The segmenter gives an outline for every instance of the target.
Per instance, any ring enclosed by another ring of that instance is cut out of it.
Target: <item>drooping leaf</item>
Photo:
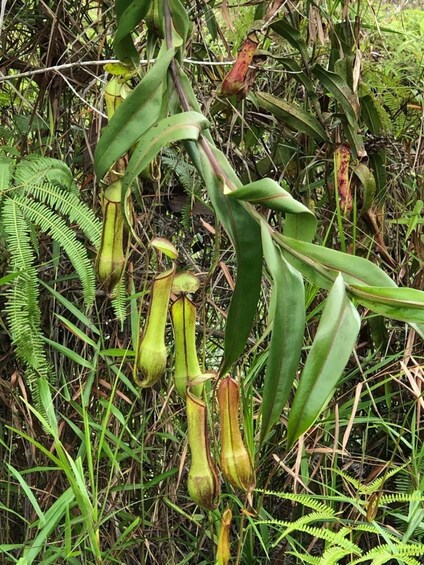
[[[256,92],[256,98],[259,105],[269,111],[278,119],[284,122],[287,126],[296,131],[304,133],[322,142],[330,142],[324,129],[317,119],[309,113],[292,103],[289,103],[266,92]]]
[[[384,316],[409,323],[424,324],[424,292],[416,289],[406,288],[394,288],[367,286],[352,285],[349,289],[351,293],[359,303],[373,311]]]
[[[137,65],[139,57],[131,37],[131,34],[148,12],[152,0],[116,0],[115,7],[118,23],[118,27],[114,39],[113,47],[116,55],[121,61],[132,60]]]
[[[339,379],[348,361],[358,335],[360,327],[360,318],[356,310],[346,295],[344,282],[342,276],[338,276],[328,296],[314,340],[304,367],[290,412],[288,423],[288,446],[291,447],[296,440],[311,427],[331,397]]]
[[[274,304],[273,321],[273,326],[264,381],[261,410],[262,415],[261,442],[265,441],[272,427],[279,418],[289,396],[294,378],[298,367],[301,353],[305,324],[305,302],[303,278],[282,256],[280,251],[272,240],[267,224],[262,222],[262,238],[265,260],[273,281]]]
[[[275,57],[292,76],[299,82],[304,85],[310,96],[316,96],[316,90],[314,85],[312,81],[308,75],[303,71],[301,67],[295,59],[291,57]]]
[[[387,190],[387,172],[386,165],[387,157],[386,150],[382,149],[377,152],[369,155],[369,167],[373,173],[376,184],[376,193],[375,197],[377,201],[380,201],[384,196]]]
[[[124,155],[141,136],[145,132],[159,119],[163,100],[163,87],[168,67],[174,55],[174,50],[170,49],[163,54],[145,76],[138,86],[129,95],[117,109],[109,123],[104,129],[95,151],[94,157],[95,173],[100,180],[112,165],[123,155]]]
[[[218,24],[213,10],[211,7],[211,3],[206,3],[204,6],[204,11],[205,23],[213,41],[217,40],[218,34]]]
[[[271,23],[271,28],[283,38],[290,43],[290,45],[299,51],[305,64],[307,63],[308,57],[307,47],[304,39],[301,33],[295,28],[285,19],[281,19]]]
[[[284,250],[284,257],[311,282],[323,288],[330,289],[340,272],[348,285],[363,285],[387,287],[396,287],[396,285],[388,275],[373,263],[363,258],[327,248],[314,244],[300,241],[280,235],[275,235],[277,240]]]
[[[271,209],[283,212],[287,214],[285,230],[285,234],[296,239],[300,239],[304,241],[311,241],[316,232],[316,219],[313,213],[305,206],[294,198],[275,181],[269,178],[265,178],[244,186],[232,192],[228,192],[228,197],[249,202],[267,207]]]
[[[351,123],[348,117],[344,115],[340,115],[340,120],[344,127],[344,132],[348,141],[352,148],[353,157],[356,159],[360,159],[367,156],[367,152],[365,148],[364,140],[363,136],[359,132],[359,125],[357,122]]]
[[[208,144],[208,155],[203,148],[199,150],[200,155],[203,178],[213,205],[218,217],[228,234],[236,251],[237,265],[237,276],[236,283],[227,317],[224,345],[224,357],[221,367],[221,373],[225,374],[242,353],[248,339],[256,313],[257,304],[259,299],[262,271],[262,250],[260,229],[258,224],[244,207],[243,203],[239,202],[224,195],[224,189],[225,179],[218,175],[211,166],[211,159],[218,164],[226,177],[234,186],[239,187],[241,184],[222,152]]]
[[[162,120],[145,132],[139,140],[133,151],[127,167],[125,176],[123,182],[123,187],[122,202],[125,203],[128,191],[131,185],[136,178],[157,155],[164,146],[175,141],[186,140],[197,140],[201,131],[210,125],[208,121],[203,115],[196,112],[183,112],[185,113],[176,114]]]
[[[360,214],[361,215],[365,214],[372,206],[376,191],[376,184],[374,176],[370,169],[364,163],[360,162],[354,167],[353,172],[362,184],[363,190],[363,202]]]
[[[360,98],[361,106],[361,116],[364,122],[372,134],[377,135],[381,133],[384,128],[382,120],[380,114],[379,110],[373,97],[369,94],[364,96]]]
[[[169,0],[169,5],[172,17],[172,20],[175,31],[179,36],[182,40],[183,44],[185,44],[188,36],[190,35],[192,28],[192,24],[188,16],[187,10],[179,0]]]
[[[351,124],[356,124],[359,117],[360,108],[357,96],[353,92],[345,81],[336,73],[327,70],[318,64],[313,67],[313,72],[324,87],[327,92],[331,93],[343,109],[348,119]]]

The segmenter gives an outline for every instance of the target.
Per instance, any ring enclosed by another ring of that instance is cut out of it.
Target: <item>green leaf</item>
[[[416,229],[419,224],[424,222],[424,218],[422,216],[422,212],[424,205],[423,200],[417,200],[415,204],[408,223],[409,223],[407,232],[405,236],[405,240],[408,240],[412,233]]]
[[[75,497],[71,487],[69,488],[60,495],[60,496],[49,508],[44,515],[45,525],[39,529],[39,533],[37,535],[29,544],[25,549],[23,555],[16,564],[18,565],[31,565],[40,553],[45,550],[45,543],[50,535],[64,515],[66,510],[72,507],[75,500]]]
[[[295,396],[288,420],[288,446],[291,447],[298,438],[310,428],[326,405],[331,397],[339,379],[348,361],[358,335],[360,327],[360,318],[355,308],[346,296],[344,282],[342,276],[338,276],[328,296],[315,337],[303,370]]]
[[[0,204],[3,197],[4,192],[9,188],[11,184],[12,174],[14,166],[14,162],[11,158],[4,156],[0,156]]]
[[[387,159],[386,150],[382,149],[376,153],[369,154],[369,166],[373,173],[375,179],[376,185],[376,197],[377,201],[381,201],[381,199],[385,194],[387,190],[387,174],[386,163]]]
[[[305,241],[311,241],[316,232],[316,219],[313,213],[305,206],[294,198],[275,181],[269,178],[265,178],[244,186],[232,192],[228,192],[228,197],[251,202],[251,203],[261,205],[271,209],[283,212],[287,214],[286,220],[285,233],[291,237]]]
[[[263,395],[261,409],[262,416],[261,443],[265,441],[272,427],[279,418],[289,396],[299,363],[302,348],[305,323],[305,297],[303,280],[301,276],[282,256],[280,251],[272,240],[267,223],[261,222],[262,238],[265,260],[273,281],[274,306],[273,319],[273,326],[264,381]]]
[[[151,161],[154,159],[164,146],[170,143],[182,140],[197,140],[202,130],[208,127],[209,122],[203,115],[196,112],[183,112],[185,113],[176,114],[162,120],[150,128],[139,140],[133,151],[127,167],[125,176],[123,180],[122,193],[122,203],[128,224],[131,228],[131,222],[125,204],[127,200],[127,195],[132,183]],[[138,239],[134,232],[133,236]]]
[[[79,328],[69,320],[63,316],[59,314],[55,313],[55,315],[64,325],[67,329],[77,337],[95,349],[98,349],[97,344]]]
[[[365,148],[363,136],[359,132],[359,127],[358,123],[351,123],[348,117],[341,115],[340,120],[343,125],[345,134],[348,141],[352,148],[353,157],[356,159],[360,159],[367,156],[367,153]]]
[[[9,475],[14,476],[20,485],[24,494],[26,499],[30,502],[34,509],[39,519],[39,524],[42,528],[45,524],[45,519],[44,514],[40,507],[36,498],[30,487],[21,474],[21,473],[6,461],[4,462],[9,470]]]
[[[298,106],[291,103],[290,104],[283,100],[265,92],[256,92],[256,98],[259,105],[273,114],[277,119],[281,120],[292,129],[306,134],[319,141],[330,142],[324,129],[316,118]]]
[[[345,81],[336,73],[327,70],[318,64],[313,67],[312,71],[324,87],[327,92],[331,93],[343,109],[349,121],[352,125],[357,123],[360,111],[359,103],[357,97],[353,92]]]
[[[37,380],[38,397],[43,410],[43,414],[46,418],[49,426],[49,430],[52,434],[54,439],[57,440],[59,436],[58,419],[57,415],[55,411],[55,406],[51,394],[50,386],[48,380],[44,377],[42,377]]]
[[[20,273],[18,272],[12,272],[0,278],[0,286],[4,285],[12,281],[16,278],[20,276]]]
[[[93,370],[93,364],[88,361],[82,357],[77,353],[63,345],[56,342],[45,337],[43,337],[43,340],[55,349],[75,363],[81,366]]]
[[[96,176],[101,179],[115,162],[130,149],[135,142],[159,119],[163,101],[163,91],[166,74],[171,61],[175,53],[173,49],[169,49],[161,56],[139,84],[129,95],[117,109],[109,123],[104,130],[95,150],[94,159]]]
[[[280,19],[272,23],[270,27],[283,38],[290,43],[290,45],[299,51],[305,64],[307,63],[308,57],[308,53],[305,41],[301,33],[295,28],[285,19]]]
[[[221,151],[208,144],[209,150],[207,156],[203,149],[200,153],[204,181],[214,208],[220,221],[223,225],[231,240],[236,252],[237,264],[237,276],[236,283],[227,317],[224,345],[224,357],[221,367],[221,373],[225,374],[242,353],[248,339],[257,311],[257,305],[260,293],[262,272],[262,256],[261,234],[259,225],[241,203],[224,195],[223,188],[227,180],[237,187],[242,186],[227,160]],[[220,177],[211,166],[211,159],[218,164],[227,178]]]
[[[174,28],[176,32],[182,40],[183,44],[185,44],[187,39],[191,32],[192,28],[192,24],[188,16],[186,8],[183,5],[179,0],[168,0]]]
[[[118,27],[114,39],[113,48],[118,58],[123,61],[130,59],[134,60],[134,52],[137,65],[138,55],[131,38],[131,33],[138,25],[146,15],[153,0],[116,0],[115,6],[118,22]]]
[[[316,89],[313,82],[307,74],[303,71],[301,67],[294,58],[290,57],[273,57],[281,63],[288,72],[290,74],[300,83],[304,85],[309,95],[316,97]]]
[[[74,304],[64,297],[61,293],[57,292],[54,288],[47,284],[43,280],[39,280],[40,284],[45,288],[71,313],[83,324],[89,328],[94,334],[100,335],[100,331],[85,314],[78,309]]]
[[[374,176],[370,169],[364,164],[364,163],[360,162],[354,167],[353,172],[362,184],[363,190],[363,202],[360,214],[361,215],[365,214],[371,207],[373,203],[376,191],[376,184]]]
[[[377,313],[384,316],[412,324],[415,323],[420,324],[424,324],[424,292],[416,289],[404,288],[394,288],[352,285],[349,290],[356,300],[364,306]]]
[[[397,287],[387,274],[374,264],[366,259],[306,242],[300,241],[276,234],[276,238],[284,250],[284,257],[311,282],[317,286],[329,289],[338,276],[339,272],[343,275],[345,282],[350,285],[364,285],[386,287]]]
[[[382,120],[376,103],[371,95],[368,94],[360,98],[361,108],[361,115],[362,119],[372,134],[377,135],[381,133],[384,129]]]

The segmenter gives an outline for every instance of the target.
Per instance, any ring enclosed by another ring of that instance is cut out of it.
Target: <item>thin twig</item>
[[[28,77],[49,72],[59,72],[63,70],[76,67],[95,66],[120,63],[120,61],[116,59],[104,59],[106,60],[83,61],[62,64],[43,68],[35,69],[28,71],[11,75],[0,77],[0,82]],[[235,61],[202,61],[190,59],[184,59],[184,62],[189,64],[207,66],[225,66],[232,65]],[[140,60],[140,65],[145,65],[153,63],[157,60],[153,58],[149,60]]]

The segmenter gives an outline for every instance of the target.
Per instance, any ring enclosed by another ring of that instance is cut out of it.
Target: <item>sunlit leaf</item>
[[[220,372],[224,374],[241,355],[247,342],[254,320],[256,316],[261,284],[262,268],[262,255],[261,234],[259,226],[241,203],[224,195],[224,186],[225,180],[216,174],[211,166],[210,158],[201,150],[200,157],[204,180],[211,200],[218,217],[228,234],[236,251],[237,263],[237,276],[236,283],[227,317],[224,344],[224,357]],[[229,180],[236,187],[240,188],[241,184],[222,152],[209,145],[209,150],[213,160],[218,163]]]
[[[185,113],[176,114],[162,120],[145,132],[139,140],[133,150],[128,164],[123,182],[122,201],[128,224],[135,238],[138,239],[131,227],[131,222],[126,205],[128,192],[134,180],[157,155],[164,146],[170,143],[182,140],[197,140],[201,131],[210,124],[203,115],[196,112],[183,112]]]
[[[150,6],[152,0],[116,0],[115,5],[115,9],[117,14],[118,26],[117,30],[115,34],[113,47],[117,57],[123,61],[130,59],[137,64],[138,58],[137,52],[131,38],[131,34],[146,15]]]
[[[369,286],[355,286],[350,287],[350,292],[360,304],[381,315],[409,323],[424,324],[424,292],[420,290],[407,288],[393,288]]]
[[[286,213],[287,215],[285,230],[285,234],[291,237],[307,241],[311,241],[315,233],[316,227],[316,219],[313,213],[305,206],[294,198],[275,181],[269,178],[265,178],[244,186],[232,192],[228,192],[228,197],[249,202]]]
[[[304,367],[290,412],[288,423],[288,446],[291,447],[296,440],[311,427],[330,399],[342,373],[348,361],[358,335],[360,327],[360,318],[356,310],[346,295],[343,278],[338,276],[328,296],[315,337]]]
[[[318,245],[300,241],[280,235],[275,235],[284,250],[284,257],[311,282],[323,288],[330,288],[340,272],[347,283],[353,285],[365,285],[387,287],[396,287],[396,285],[388,275],[373,263],[363,258],[323,247]]]
[[[159,119],[163,100],[163,83],[170,63],[174,55],[174,50],[170,49],[161,56],[152,68],[148,72],[138,86],[128,96],[118,108],[107,126],[103,129],[101,137],[95,149],[94,161],[96,176],[101,179],[112,165],[133,146],[136,141]]]
[[[265,440],[274,425],[278,420],[291,392],[292,385],[299,363],[305,326],[305,300],[303,278],[282,256],[280,251],[275,245],[270,235],[268,226],[262,222],[262,238],[265,260],[273,281],[274,303],[272,336],[270,342],[263,390],[261,410],[262,415],[261,442]]]

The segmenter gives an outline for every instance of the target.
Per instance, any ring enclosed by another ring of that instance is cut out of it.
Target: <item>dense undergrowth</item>
[[[298,438],[293,431],[297,392],[320,327],[330,285],[294,262],[305,278],[304,295],[305,328],[296,376],[286,402],[264,436],[263,426],[265,389],[278,298],[271,261],[267,258],[252,327],[233,327],[234,334],[248,332],[244,349],[226,368],[239,381],[244,442],[254,462],[257,488],[246,494],[222,477],[220,506],[206,512],[189,498],[186,486],[190,458],[185,400],[176,394],[173,378],[175,362],[171,322],[166,323],[167,372],[153,387],[140,389],[133,380],[140,330],[149,313],[149,290],[157,273],[169,268],[170,260],[149,244],[159,237],[171,241],[178,253],[178,270],[190,270],[201,283],[192,298],[197,310],[196,347],[202,371],[219,371],[230,336],[224,332],[240,264],[220,212],[186,145],[169,143],[156,162],[133,183],[130,240],[124,251],[125,276],[112,300],[110,287],[93,283],[102,219],[100,195],[106,184],[94,175],[95,149],[110,117],[104,103],[104,90],[114,72],[133,90],[151,67],[144,63],[132,70],[104,65],[117,54],[114,2],[15,2],[7,6],[3,23],[0,86],[0,284],[0,563],[78,563],[225,564],[223,512],[231,508],[229,532],[231,563],[255,564],[422,563],[424,558],[424,521],[423,360],[422,329],[409,310],[422,310],[422,298],[407,311],[380,310],[347,288],[361,320],[358,338],[332,396]],[[424,12],[419,2],[326,2],[257,3],[244,5],[187,2],[184,9],[193,27],[186,35],[179,62],[209,123],[211,136],[244,186],[266,177],[280,184],[299,204],[306,225],[304,206],[317,216],[314,244],[365,259],[380,267],[397,286],[423,290],[423,234]],[[143,61],[159,55],[162,2],[153,2],[156,11],[135,28],[134,46]],[[226,75],[249,37],[256,50],[250,75],[225,97]],[[219,460],[219,413],[215,410],[218,382],[212,372],[203,384],[214,460]],[[255,211],[276,232],[285,226],[285,215],[260,204]],[[179,104],[169,79],[168,90],[170,118]],[[37,176],[47,163],[51,176]]]

